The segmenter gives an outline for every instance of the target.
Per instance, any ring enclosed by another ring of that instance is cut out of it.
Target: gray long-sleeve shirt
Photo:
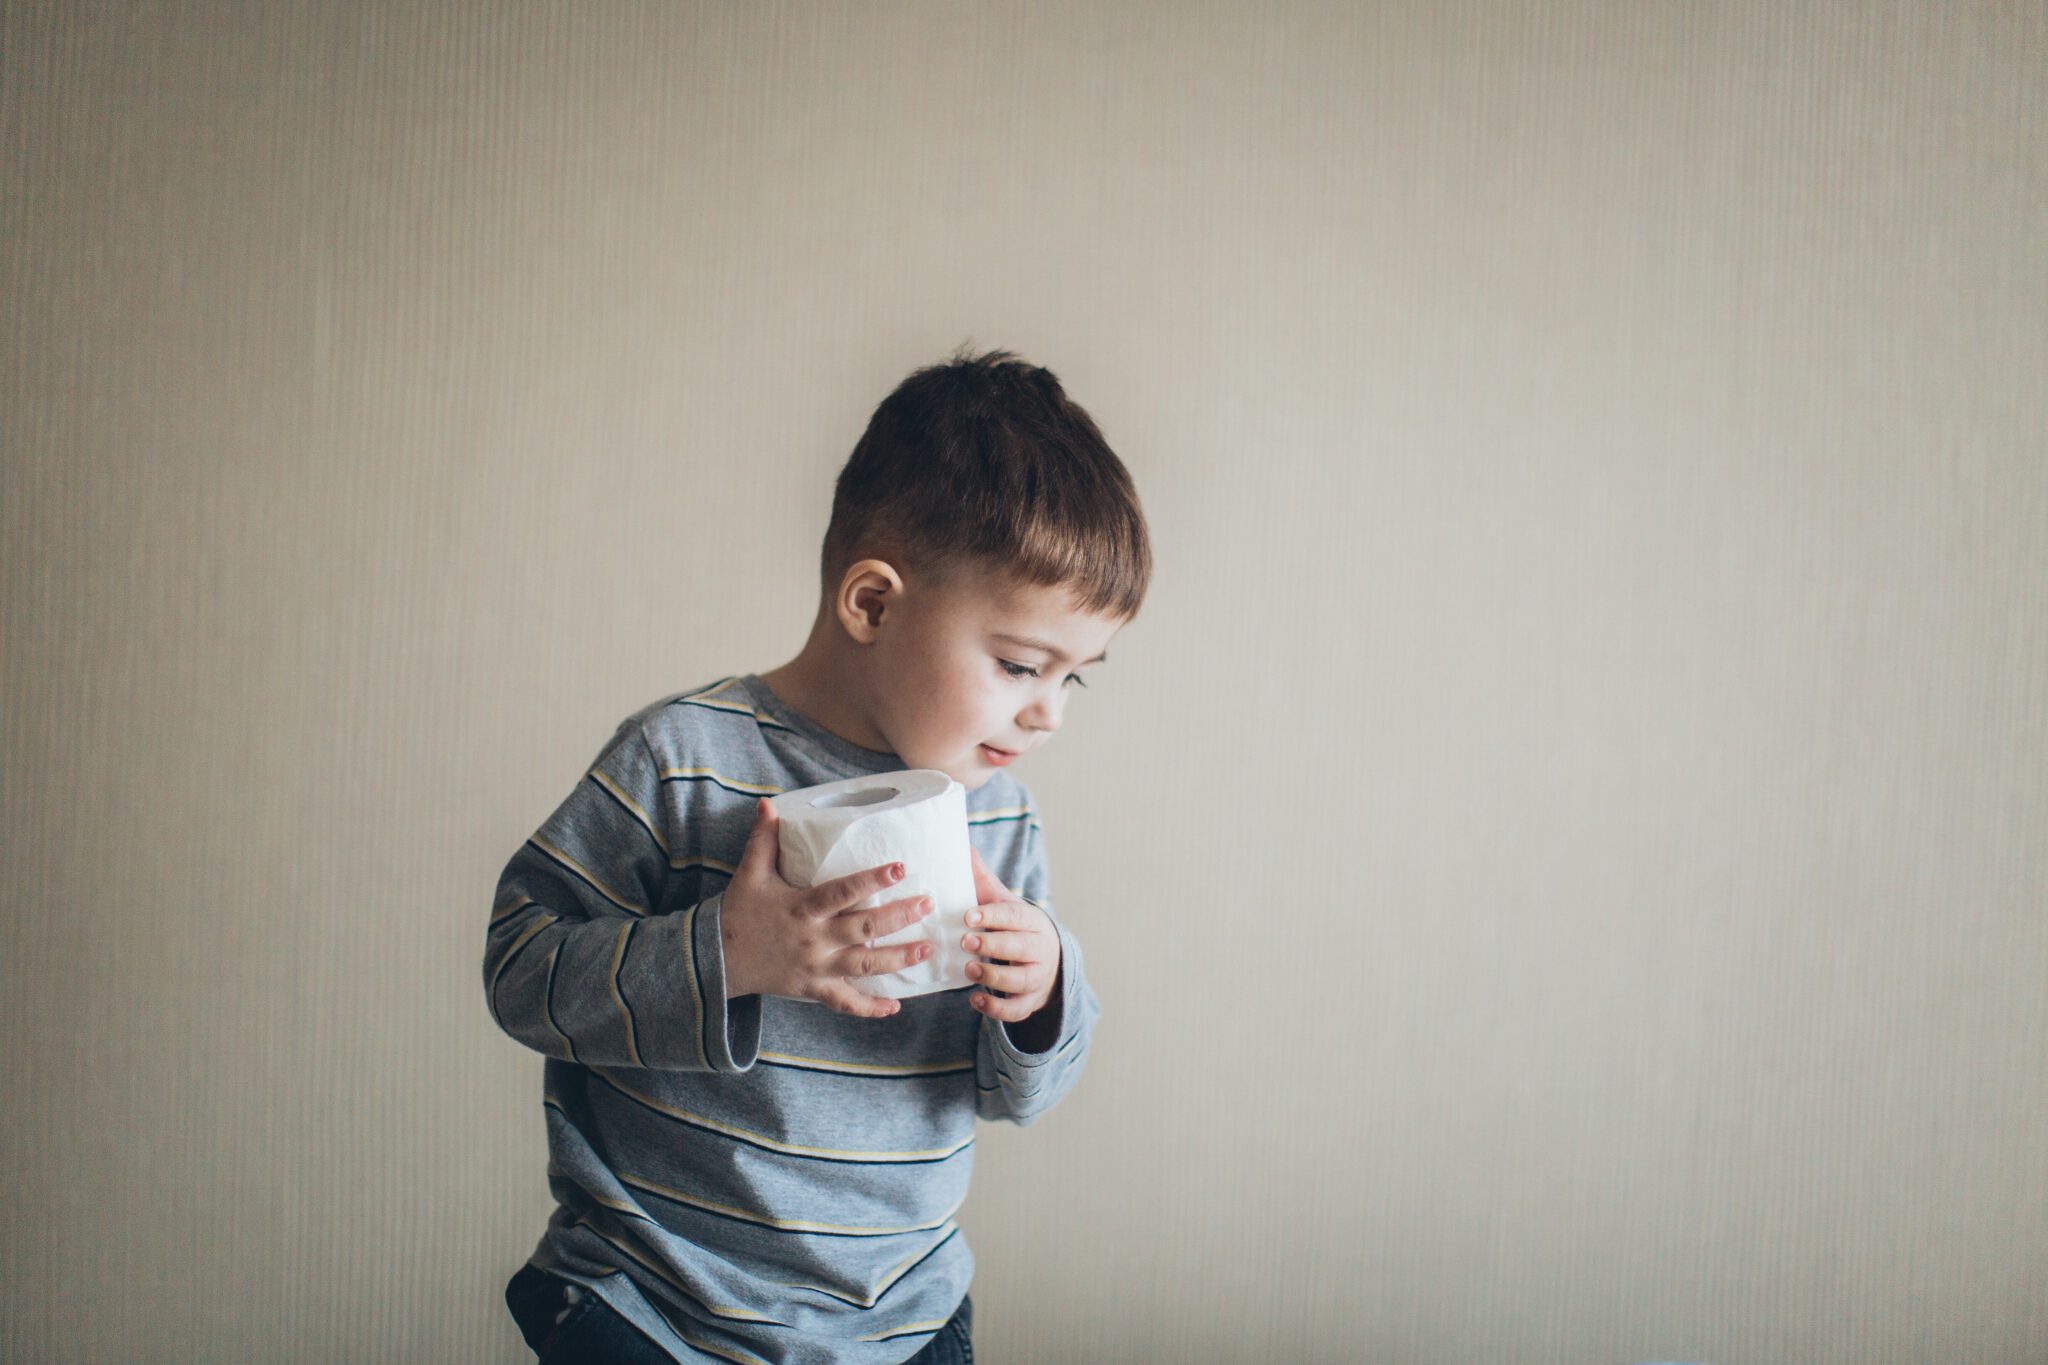
[[[555,1208],[531,1262],[589,1288],[680,1360],[891,1363],[912,1356],[955,1310],[968,1287],[974,1261],[954,1220],[967,1194],[976,1117],[1027,1123],[1058,1100],[1080,1074],[1098,1006],[1083,974],[1080,948],[1062,925],[1057,1038],[1044,1053],[1019,1050],[1003,1024],[976,1014],[962,989],[909,998],[892,1018],[871,1021],[784,997],[726,997],[720,926],[722,893],[743,851],[759,796],[907,766],[897,755],[864,749],[822,729],[748,673],[654,703],[625,720],[572,793],[509,861],[494,900],[482,970],[489,1008],[502,1029],[545,1056],[543,1095]],[[971,840],[992,873],[1051,915],[1042,833],[1028,789],[1001,771],[966,796]]]

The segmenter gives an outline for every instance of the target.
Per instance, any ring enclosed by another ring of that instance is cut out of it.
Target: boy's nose
[[[1026,729],[1051,733],[1057,730],[1060,720],[1060,705],[1058,701],[1039,699],[1025,708],[1019,715],[1019,723]]]

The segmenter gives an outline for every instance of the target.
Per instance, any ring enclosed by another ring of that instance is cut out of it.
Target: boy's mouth
[[[1021,755],[1014,753],[994,748],[986,744],[978,746],[985,761],[995,766],[1005,766]]]

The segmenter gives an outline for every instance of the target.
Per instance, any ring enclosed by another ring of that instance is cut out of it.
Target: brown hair
[[[956,568],[974,565],[997,568],[1031,584],[1070,587],[1085,611],[1128,619],[1136,614],[1149,584],[1151,558],[1147,528],[1131,478],[1086,411],[1067,397],[1054,374],[1000,349],[970,357],[964,346],[946,362],[914,371],[880,404],[836,481],[831,517],[821,551],[821,580],[828,594],[849,565],[870,554],[890,559],[901,571],[946,580]]]

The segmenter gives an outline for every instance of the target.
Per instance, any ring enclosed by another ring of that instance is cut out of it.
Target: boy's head
[[[859,558],[885,558],[908,577],[951,579],[964,569],[997,569],[1016,582],[1070,588],[1086,610],[1127,620],[1137,614],[1152,568],[1146,526],[1130,477],[1085,410],[1067,397],[1054,374],[1000,350],[969,358],[963,350],[949,361],[913,372],[879,405],[837,480],[831,517],[821,551],[821,588],[829,595]]]
[[[941,769],[971,788],[1051,736],[1072,688],[1142,603],[1152,569],[1147,528],[1131,479],[1086,412],[1067,398],[1054,375],[1002,351],[954,358],[911,374],[881,403],[837,480],[832,515],[821,552],[821,609],[804,657],[813,706],[856,741],[895,752],[910,766]]]

